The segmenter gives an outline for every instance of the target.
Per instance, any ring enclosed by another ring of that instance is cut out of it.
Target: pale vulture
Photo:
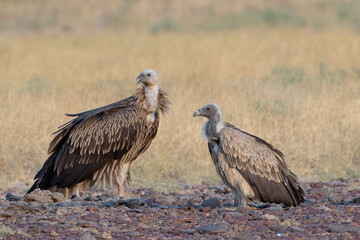
[[[193,117],[200,116],[208,117],[208,121],[202,126],[202,136],[207,141],[211,157],[215,165],[217,172],[226,186],[230,187],[234,200],[234,206],[240,205],[245,206],[248,199],[264,202],[283,204],[287,206],[299,206],[304,200],[304,192],[299,182],[297,177],[289,168],[284,159],[284,154],[262,139],[253,135],[247,133],[226,122],[222,122],[222,113],[220,109],[216,104],[212,103],[204,106],[193,113]]]
[[[124,187],[129,185],[130,177],[130,165],[139,155],[145,152],[156,135],[159,125],[159,114],[168,112],[170,103],[167,93],[158,86],[158,75],[154,70],[146,69],[136,79],[136,83],[143,85],[132,96],[108,105],[80,113],[67,115],[75,118],[62,126],[57,132],[48,149],[49,157],[34,178],[35,182],[28,192],[32,192],[36,188],[62,192],[67,197],[84,191],[95,184],[102,186],[117,186],[118,197],[124,196]]]

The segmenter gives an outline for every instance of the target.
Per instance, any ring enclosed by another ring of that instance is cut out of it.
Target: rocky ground
[[[53,194],[47,191],[36,191],[24,198],[23,193],[26,187],[22,184],[17,184],[4,191],[0,191],[0,238],[9,239],[146,239],[360,239],[360,182],[339,180],[330,183],[316,182],[302,184],[306,190],[306,201],[302,206],[286,208],[280,205],[272,205],[268,208],[258,209],[253,207],[241,208],[232,207],[232,198],[227,188],[223,186],[214,186],[200,185],[190,186],[186,185],[179,187],[176,193],[165,193],[155,192],[149,189],[132,189],[132,198],[117,200],[111,198],[111,192],[89,191],[88,196],[65,200],[61,194]]]

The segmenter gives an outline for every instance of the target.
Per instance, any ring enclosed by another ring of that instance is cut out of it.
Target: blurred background
[[[114,102],[131,95],[136,90],[135,77],[144,69],[151,68],[158,72],[161,87],[167,90],[173,103],[171,112],[161,119],[159,132],[148,151],[137,159],[132,167],[133,186],[144,186],[166,191],[180,184],[221,183],[200,132],[205,119],[192,118],[192,111],[208,103],[215,102],[222,108],[224,120],[271,143],[285,154],[287,162],[303,181],[360,178],[360,0],[258,0],[252,1],[216,0],[157,0],[153,1],[141,0],[126,1],[72,0],[55,1],[37,0],[1,0],[0,8],[0,189],[17,182],[32,184],[32,179],[47,158],[47,149],[56,128],[71,119],[63,113],[76,113]]]

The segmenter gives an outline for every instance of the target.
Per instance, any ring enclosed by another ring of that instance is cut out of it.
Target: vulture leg
[[[79,183],[77,184],[73,187],[68,190],[70,190],[70,194],[69,195],[71,196],[80,197],[80,191],[79,193],[80,185],[82,183]]]
[[[234,205],[235,207],[240,206],[241,206],[245,207],[246,205],[246,200],[239,191],[235,190],[236,189],[231,189],[231,192],[234,199]]]
[[[64,187],[66,188],[57,188],[56,191],[62,193],[63,194],[65,198],[69,198],[70,197],[69,194],[68,188]]]
[[[120,169],[120,175],[116,182],[116,183],[118,190],[118,198],[122,197],[126,197],[125,190],[125,186],[128,186],[130,181],[129,177],[130,177],[129,171],[131,162],[129,161],[130,162],[123,163]]]

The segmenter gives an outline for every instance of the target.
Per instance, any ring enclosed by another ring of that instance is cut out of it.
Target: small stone
[[[242,235],[238,235],[233,238],[235,240],[255,240],[259,239],[258,237],[246,234],[240,234]]]
[[[346,182],[338,181],[332,181],[331,184],[332,186],[337,187],[342,187],[347,186]]]
[[[350,226],[352,225],[348,226],[347,225],[347,230],[349,233],[356,234],[360,234],[360,227],[356,226]]]
[[[92,206],[87,206],[86,209],[86,211],[93,212],[98,212],[99,211],[96,207]]]
[[[50,191],[46,190],[35,189],[35,190],[30,193],[25,195],[25,199],[29,201],[36,201],[42,203],[52,203],[53,201],[52,197],[50,196],[52,195]]]
[[[204,207],[200,209],[200,211],[206,213],[211,211],[211,208],[209,207]]]
[[[262,219],[271,220],[278,221],[279,223],[279,218],[277,216],[273,215],[266,214],[262,216]]]
[[[272,211],[282,211],[283,209],[283,207],[281,205],[278,204],[270,206],[267,210]]]
[[[281,232],[285,232],[285,228],[286,230],[285,226],[277,225],[273,225],[268,228],[272,231],[279,233],[279,232],[283,233]]]
[[[137,237],[142,236],[142,234],[138,232],[130,232],[132,233],[127,233],[127,236],[130,237]]]
[[[316,207],[317,210],[322,210],[327,211],[331,209],[325,206],[319,206],[321,207]]]
[[[229,218],[240,216],[238,217],[243,216],[243,214],[238,212],[224,212],[220,214],[224,217],[222,218],[231,219]]]
[[[352,200],[354,203],[355,204],[360,204],[360,197],[357,197]]]
[[[127,207],[132,209],[138,207],[140,203],[139,199],[135,198],[131,198],[133,199],[122,199],[115,201],[115,205],[116,207],[124,205]]]
[[[104,239],[113,239],[112,234],[111,236],[111,232],[105,232],[100,236]]]
[[[211,187],[216,190],[214,191],[215,193],[224,194],[230,193],[230,188],[224,185],[220,185],[218,186]]]
[[[50,235],[50,236],[55,237],[59,235],[55,230],[51,230]]]
[[[315,188],[322,188],[327,184],[324,182],[312,182],[314,183],[310,183],[310,187]]]
[[[305,229],[294,226],[288,228],[293,232],[301,232],[305,231]]]
[[[53,192],[51,196],[51,197],[54,201],[55,202],[64,202],[65,200],[65,198],[63,194],[59,192]]]
[[[211,224],[207,225],[201,226],[197,228],[196,227],[196,231],[200,233],[201,234],[206,234],[204,233],[210,234],[214,234],[221,233],[227,231],[228,227],[227,225],[223,224]]]
[[[96,240],[96,238],[89,233],[87,233],[89,232],[85,233],[78,239],[81,240]]]
[[[213,208],[215,208],[219,206],[220,206],[220,200],[216,197],[211,197],[213,198],[208,198],[208,199],[202,202],[201,206]]]
[[[6,195],[6,199],[11,202],[23,201],[24,199],[24,198],[19,196],[15,196],[15,195],[11,193],[7,193]]]
[[[86,197],[85,196],[84,201],[93,201],[93,199],[89,197]]]
[[[316,200],[311,198],[306,198],[305,201],[306,203],[315,204],[316,202]]]
[[[222,205],[225,207],[232,207],[233,205],[234,204],[230,202],[226,202]]]
[[[346,226],[340,225],[330,225],[328,230],[329,232],[342,233],[347,231]]]
[[[9,212],[5,212],[7,211],[3,212],[0,212],[0,217],[5,218],[11,218],[15,215],[13,213]]]
[[[114,207],[116,207],[115,201],[114,200],[111,200],[107,201],[101,204],[103,205],[103,206],[111,208]]]

